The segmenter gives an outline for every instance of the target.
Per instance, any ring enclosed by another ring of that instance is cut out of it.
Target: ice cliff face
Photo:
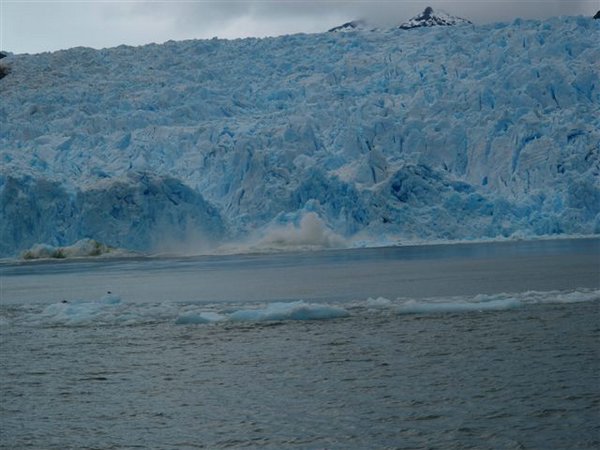
[[[118,176],[95,183],[85,188],[68,187],[63,183],[43,177],[35,178],[28,176],[17,178],[10,175],[3,178],[3,188],[0,194],[0,206],[2,210],[2,245],[36,242],[50,243],[58,245],[75,242],[83,236],[95,236],[99,242],[110,242],[113,246],[133,249],[182,250],[191,243],[198,245],[209,238],[219,238],[223,233],[223,222],[217,210],[205,201],[199,193],[173,178],[152,176],[145,174],[131,173],[125,176]]]
[[[13,255],[39,242],[58,246],[89,237],[111,246],[147,250],[220,242],[301,225],[307,213],[321,221],[321,229],[350,240],[419,239],[466,239],[502,236],[600,232],[600,46],[600,23],[590,18],[561,18],[542,22],[517,20],[510,24],[287,36],[265,39],[183,41],[135,48],[123,46],[99,51],[83,48],[36,55],[10,55],[1,61],[11,72],[0,81],[0,255]]]

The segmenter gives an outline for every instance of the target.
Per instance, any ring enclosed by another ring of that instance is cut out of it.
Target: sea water
[[[498,448],[596,448],[600,447],[600,243],[598,239],[387,248],[281,254],[90,260],[0,264],[0,447],[9,449],[126,448],[184,449],[189,448],[407,448]]]

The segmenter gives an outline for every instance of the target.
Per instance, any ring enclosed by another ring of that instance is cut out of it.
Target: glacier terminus
[[[342,33],[300,34],[269,38],[195,40],[97,50],[82,47],[42,54],[10,54],[0,61],[7,73],[0,81],[0,257],[16,256],[36,244],[66,246],[87,238],[105,245],[137,251],[200,251],[247,241],[269,247],[337,247],[431,240],[462,240],[600,234],[600,21],[582,17],[544,19],[482,25],[460,22],[453,26],[378,29],[350,26]]]

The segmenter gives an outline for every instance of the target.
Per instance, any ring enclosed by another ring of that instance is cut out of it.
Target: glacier
[[[272,38],[194,40],[96,50],[82,47],[42,54],[10,54],[1,60],[8,73],[0,82],[0,257],[14,256],[37,244],[64,246],[89,238],[111,247],[142,251],[200,252],[250,239],[271,244],[282,243],[291,235],[291,244],[323,246],[351,246],[365,243],[600,234],[600,22],[585,17],[563,17],[539,21],[518,19],[510,23],[403,29],[356,30],[343,33],[296,34]]]

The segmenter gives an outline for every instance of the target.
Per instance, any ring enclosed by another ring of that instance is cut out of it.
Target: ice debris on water
[[[481,313],[510,310],[539,305],[566,304],[600,301],[600,289],[578,289],[571,291],[532,291],[516,293],[482,294],[474,296],[441,297],[417,299],[400,297],[395,299],[380,297],[352,302],[330,303],[312,303],[303,301],[275,302],[264,305],[241,304],[213,305],[184,304],[169,302],[151,304],[123,301],[120,296],[110,293],[97,300],[67,300],[47,305],[40,309],[27,305],[22,307],[20,314],[13,311],[8,315],[0,316],[0,327],[27,326],[87,326],[120,325],[129,326],[146,324],[167,323],[185,326],[219,324],[301,321],[321,321],[366,315],[423,315]]]
[[[507,299],[502,299],[485,302],[466,302],[462,301],[456,302],[423,302],[410,300],[396,306],[395,311],[400,314],[420,314],[443,313],[454,313],[473,312],[496,311],[517,308],[524,305],[518,300],[509,298]]]
[[[367,306],[371,308],[382,308],[400,314],[423,314],[456,313],[498,311],[514,309],[532,305],[577,303],[600,300],[600,289],[580,289],[573,291],[549,291],[545,292],[531,291],[516,293],[481,294],[471,297],[462,296],[458,297],[411,299],[399,298],[393,301],[381,297],[377,299],[367,299]]]
[[[322,320],[346,317],[349,315],[348,311],[342,307],[319,304],[307,303],[303,301],[295,302],[277,302],[268,304],[264,309],[245,309],[239,310],[229,315],[230,320],[237,321],[269,321],[292,320]]]
[[[38,318],[50,324],[75,325],[83,325],[93,323],[109,323],[114,321],[121,316],[120,312],[123,310],[120,297],[111,293],[107,293],[98,300],[93,301],[77,300],[70,301],[64,300],[58,303],[54,303],[49,305],[43,309]]]
[[[241,322],[288,321],[289,320],[326,320],[346,317],[350,314],[346,309],[340,306],[321,304],[309,303],[302,301],[296,301],[294,302],[276,302],[270,303],[261,309],[260,307],[238,309],[227,313],[221,313],[191,310],[180,313],[175,322],[177,324],[183,325],[196,324],[203,324],[226,321]]]

